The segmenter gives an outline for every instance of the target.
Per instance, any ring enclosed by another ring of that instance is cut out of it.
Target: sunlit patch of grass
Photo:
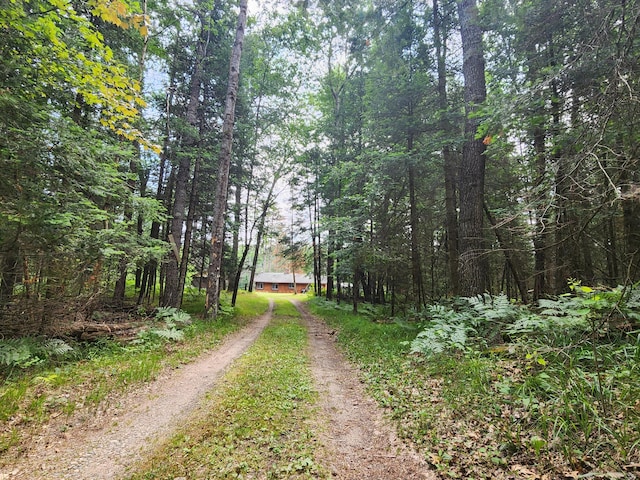
[[[132,479],[193,478],[325,478],[326,474],[315,464],[313,452],[317,442],[308,423],[314,412],[315,393],[307,359],[303,353],[307,346],[306,329],[300,325],[297,311],[282,299],[277,302],[274,318],[258,340],[228,373],[218,391],[212,393],[199,412],[184,428],[138,468]]]
[[[268,297],[258,294],[245,292],[246,291],[240,291],[237,296],[235,310],[235,314],[237,318],[241,318],[254,317],[263,313],[267,310],[269,302],[268,301]]]
[[[29,386],[29,382],[26,378],[14,381],[8,382],[3,385],[0,391],[0,421],[4,422],[10,419],[18,410]]]

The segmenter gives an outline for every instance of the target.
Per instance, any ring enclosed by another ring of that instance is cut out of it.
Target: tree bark
[[[188,188],[189,179],[191,172],[191,156],[189,152],[183,151],[177,169],[175,180],[174,200],[168,237],[168,241],[171,247],[166,267],[166,277],[162,305],[179,308],[181,304],[182,293],[180,289],[180,272],[182,237],[185,215],[189,197]],[[191,131],[186,134],[183,140],[183,148],[187,149],[196,146],[199,141],[199,136],[196,132],[198,121],[198,110],[200,103],[200,96],[202,88],[203,62],[207,54],[208,37],[206,22],[201,18],[202,26],[197,48],[193,75],[191,79],[189,98],[186,114],[186,119]]]
[[[418,220],[417,201],[415,189],[415,167],[411,162],[408,166],[409,197],[410,203],[410,223],[411,261],[412,283],[414,306],[417,312],[421,309],[422,303],[422,273],[418,237]],[[410,141],[410,148],[412,148],[412,141]]]
[[[281,176],[285,163],[283,162],[275,172],[265,201],[257,221],[257,235],[255,248],[250,271],[249,292],[253,291],[253,286],[258,259],[262,240],[266,223],[268,212],[274,202],[274,191],[277,183]],[[237,267],[232,298],[232,306],[235,306],[235,302],[239,285],[240,276],[250,248],[250,240],[246,237],[246,242],[242,257]],[[251,229],[252,233],[255,226],[255,222]]]
[[[535,210],[535,229],[533,238],[534,252],[534,279],[533,300],[536,301],[548,293],[547,276],[547,247],[549,232],[549,224],[547,199],[546,190],[547,192],[546,181],[546,159],[545,134],[543,128],[536,126],[533,132],[533,141],[535,156],[536,174],[537,176],[535,184],[537,204]]]
[[[627,266],[628,278],[623,279],[625,283],[633,283],[638,282],[640,270],[640,200],[636,197],[627,193],[627,197],[623,198],[622,205],[624,226],[625,244],[625,261]]]
[[[169,79],[170,79],[165,101],[164,136],[162,152],[160,156],[160,160],[155,198],[162,203],[168,210],[169,202],[167,191],[164,187],[165,177],[169,154],[170,128],[170,118],[175,90],[175,84],[176,72],[174,67],[170,71]],[[144,299],[150,300],[151,295],[151,290],[155,288],[158,265],[156,260],[152,259],[144,266],[138,299],[137,303],[141,305]],[[160,239],[160,229],[161,225],[159,221],[155,220],[151,223],[150,237],[154,239]]]
[[[455,296],[459,294],[459,280],[458,273],[459,253],[457,201],[456,194],[456,178],[457,162],[451,145],[444,145],[442,149],[445,195],[445,208],[447,240],[447,260],[449,273],[450,293]],[[446,85],[446,44],[442,18],[439,7],[438,0],[433,0],[433,10],[434,44],[436,52],[438,79],[438,106],[440,110],[439,126],[442,131],[450,135],[452,131],[451,125],[447,118],[449,109]]]
[[[464,91],[466,119],[465,124],[465,142],[463,146],[463,156],[460,171],[460,202],[459,225],[460,244],[459,265],[460,294],[466,296],[484,293],[487,287],[488,266],[483,238],[483,210],[485,163],[485,146],[482,139],[476,139],[477,130],[480,123],[477,113],[479,106],[486,100],[485,65],[482,41],[482,30],[478,22],[478,11],[475,0],[460,0],[458,4],[463,52],[463,72],[465,83]]]
[[[233,308],[236,304],[242,270],[250,249],[250,244],[246,243],[243,248],[242,255],[238,263],[233,281],[232,290],[232,296],[231,305]]]
[[[239,278],[241,274],[241,267],[238,260],[240,245],[240,230],[242,206],[241,177],[242,177],[241,166],[238,166],[237,182],[233,185],[234,195],[234,202],[232,210],[233,220],[231,258],[231,272],[233,275],[233,280],[229,284],[229,291],[233,291],[234,300],[237,295],[237,290],[239,283]],[[242,254],[245,259],[247,254]],[[232,305],[236,304],[232,301]]]
[[[16,245],[15,244],[5,251],[0,257],[0,308],[10,301],[11,301],[18,274],[19,256]]]
[[[319,242],[317,242],[316,206],[317,204],[317,190],[313,189],[314,193],[313,206],[310,198],[308,202],[308,209],[310,229],[312,242],[313,264],[314,293],[317,297],[320,291],[321,285],[320,279]],[[311,185],[308,185],[308,191],[312,191]]]
[[[249,288],[249,292],[252,292],[259,255],[264,229],[264,219],[261,219],[261,223],[258,227],[256,238],[256,245],[255,247],[250,270]]]
[[[215,319],[218,313],[220,288],[220,279],[224,238],[224,221],[227,202],[227,196],[233,137],[233,129],[235,121],[235,108],[239,82],[240,64],[247,18],[247,0],[240,0],[240,10],[236,32],[236,36],[231,55],[229,78],[225,107],[216,191],[212,227],[212,249],[208,275],[208,281],[205,317]]]
[[[195,162],[193,174],[192,185],[186,221],[186,225],[184,237],[184,242],[181,261],[179,267],[178,287],[179,297],[179,305],[181,305],[183,297],[188,267],[189,258],[191,247],[193,229],[198,196],[198,180],[201,161],[201,158],[197,158]]]
[[[333,255],[335,250],[335,230],[330,229],[328,233],[327,244],[328,245],[326,262],[327,276],[326,299],[329,300],[333,300],[334,286],[334,264],[335,264]],[[340,286],[338,281],[338,302],[340,299]]]

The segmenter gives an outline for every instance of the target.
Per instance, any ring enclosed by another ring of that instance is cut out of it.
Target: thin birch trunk
[[[205,307],[205,317],[210,318],[216,318],[219,306],[220,282],[224,236],[224,221],[227,202],[227,196],[233,137],[233,129],[235,121],[235,108],[239,82],[240,64],[247,18],[247,0],[240,0],[240,9],[235,40],[231,56],[228,87],[225,107],[219,163],[212,228],[212,249],[208,275],[207,297]]]

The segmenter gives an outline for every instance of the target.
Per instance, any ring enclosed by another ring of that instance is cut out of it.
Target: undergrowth
[[[12,451],[18,453],[22,442],[32,429],[47,421],[53,414],[71,414],[77,409],[89,409],[104,408],[110,397],[155,378],[163,368],[175,366],[191,361],[207,350],[216,346],[224,336],[241,327],[248,319],[266,311],[268,300],[246,294],[238,296],[238,307],[235,313],[227,307],[221,310],[227,312],[214,321],[199,320],[196,316],[201,310],[202,300],[194,296],[185,305],[194,315],[174,310],[161,309],[148,328],[129,344],[122,344],[110,339],[103,339],[89,343],[81,343],[58,339],[26,338],[0,341],[0,453],[0,465],[11,460],[4,455]]]
[[[398,422],[400,432],[415,443],[433,466],[451,478],[576,478],[580,475],[602,478],[635,478],[640,460],[640,342],[638,325],[639,291],[626,289],[596,290],[573,282],[571,294],[541,302],[537,308],[527,308],[514,304],[504,297],[460,299],[425,309],[417,322],[401,319],[394,323],[373,323],[370,318],[355,315],[322,300],[313,300],[313,309],[339,330],[339,340],[350,356],[362,369],[373,394]]]
[[[278,300],[272,321],[256,342],[225,377],[221,386],[206,400],[198,413],[172,438],[138,468],[132,479],[195,478],[265,478],[269,479],[324,478],[324,473],[315,463],[313,453],[316,442],[308,423],[314,411],[313,405],[316,394],[314,390],[307,357],[300,353],[305,351],[307,343],[306,329],[299,324],[299,315],[293,306],[284,300]]]

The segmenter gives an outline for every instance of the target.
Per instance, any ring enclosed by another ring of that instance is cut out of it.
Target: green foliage
[[[442,353],[447,350],[462,350],[466,347],[468,336],[476,331],[471,325],[475,321],[469,312],[456,312],[455,310],[439,305],[428,306],[425,312],[426,316],[430,319],[426,324],[422,330],[411,343],[411,353],[421,353],[429,355]]]
[[[464,350],[468,348],[479,348],[496,341],[500,336],[505,327],[524,315],[524,309],[514,304],[504,294],[495,297],[481,296],[457,299],[454,305],[430,305],[421,314],[420,318],[424,320],[422,324],[422,329],[411,343],[411,352],[429,355],[442,353],[449,350]]]
[[[168,326],[172,326],[176,324],[180,324],[187,325],[191,323],[191,315],[184,311],[173,307],[158,307],[155,313],[155,317],[157,320],[161,320],[165,322]]]
[[[126,67],[114,59],[113,50],[105,44],[104,36],[97,28],[91,16],[124,28],[131,26],[139,27],[144,20],[141,15],[132,15],[127,4],[119,0],[115,2],[94,1],[90,16],[80,10],[76,10],[72,4],[57,0],[38,0],[29,2],[11,2],[0,9],[0,24],[3,34],[0,44],[0,56],[4,61],[0,69],[3,81],[2,87],[12,87],[5,93],[15,96],[16,103],[40,102],[47,98],[55,100],[61,107],[66,103],[73,105],[75,98],[91,106],[100,107],[102,125],[127,138],[151,146],[139,130],[132,125],[140,107],[145,105],[140,95],[140,84],[128,75]]]
[[[155,319],[165,324],[163,328],[154,327],[144,330],[138,333],[138,338],[134,342],[135,344],[142,345],[152,344],[156,342],[172,341],[177,342],[185,340],[185,334],[182,328],[191,324],[191,315],[183,311],[173,307],[158,307],[155,312]]]
[[[60,359],[75,351],[70,345],[61,339],[44,339],[26,337],[15,339],[4,339],[0,340],[0,366],[27,368],[41,363],[52,358]]]
[[[504,294],[494,297],[480,296],[458,299],[453,306],[439,305],[428,306],[421,314],[422,329],[411,343],[411,352],[429,355],[441,353],[448,350],[463,350],[467,348],[476,348],[501,342],[505,338],[514,340],[526,338],[533,339],[543,337],[548,341],[568,342],[594,333],[611,335],[622,334],[621,330],[616,330],[616,324],[634,322],[638,319],[638,289],[617,288],[608,290],[597,290],[577,284],[571,284],[573,293],[560,296],[554,299],[540,299],[536,307],[531,309],[510,301]]]
[[[184,340],[184,334],[182,331],[175,328],[154,328],[145,330],[138,333],[138,338],[134,342],[137,344],[145,344],[145,345],[159,341],[180,341]]]

